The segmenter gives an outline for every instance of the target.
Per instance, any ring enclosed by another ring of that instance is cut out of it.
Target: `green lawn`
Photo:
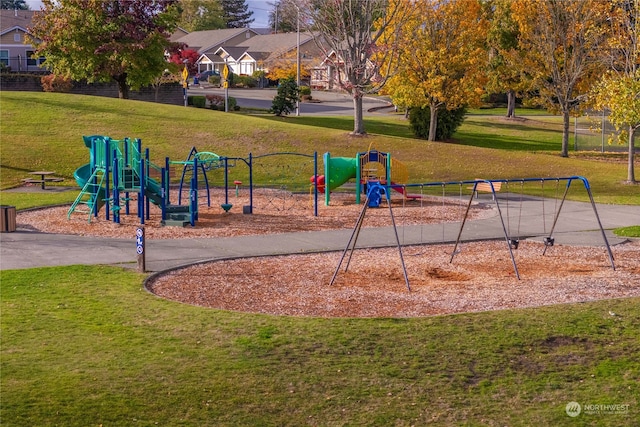
[[[112,267],[76,266],[0,271],[0,422],[5,426],[306,425],[517,425],[636,426],[640,417],[640,339],[640,297],[538,308],[413,319],[330,319],[283,317],[228,312],[189,306],[157,298],[143,290],[144,275]],[[350,157],[370,147],[390,152],[409,166],[412,182],[460,180],[478,177],[503,178],[584,175],[590,180],[597,201],[640,204],[638,186],[620,185],[626,176],[626,163],[574,155],[568,159],[559,158],[560,140],[553,118],[533,116],[512,126],[499,116],[473,112],[452,141],[434,143],[413,139],[402,116],[367,119],[370,136],[356,139],[346,135],[352,126],[350,117],[292,117],[252,116],[112,99],[59,94],[2,92],[0,96],[0,189],[16,186],[29,170],[52,169],[71,183],[73,171],[89,159],[81,135],[104,134],[116,137],[141,137],[158,164],[167,156],[184,160],[191,147],[229,156],[257,155],[280,151],[325,152]],[[25,194],[0,191],[0,202],[21,208],[70,202],[76,193]],[[625,413],[566,415],[566,405],[573,401],[586,405],[629,405]],[[637,226],[620,231],[637,235]],[[586,197],[577,190],[570,197],[578,199]],[[306,175],[291,180],[309,181]]]
[[[321,155],[328,150],[332,156],[352,156],[370,148],[386,151],[407,165],[412,183],[469,180],[478,177],[494,179],[544,177],[585,176],[590,181],[596,201],[604,203],[640,204],[640,192],[637,186],[621,185],[626,177],[626,164],[623,157],[608,161],[572,153],[570,158],[560,158],[560,118],[554,117],[529,116],[514,123],[496,115],[470,114],[451,142],[429,142],[413,138],[403,115],[367,117],[366,124],[370,136],[356,139],[347,134],[352,127],[352,117],[292,117],[280,118],[268,115],[248,115],[114,99],[64,94],[24,92],[3,92],[0,97],[0,119],[2,124],[0,190],[18,185],[27,172],[40,169],[51,170],[64,177],[67,185],[74,183],[73,170],[88,162],[89,154],[81,139],[82,135],[103,134],[116,138],[139,137],[150,151],[152,161],[162,165],[166,156],[174,160],[184,160],[192,147],[225,156],[238,157],[292,151],[310,154],[316,151]],[[308,184],[308,176],[291,175],[291,182],[298,185]],[[2,203],[17,205],[16,197],[2,192]],[[587,200],[584,192],[570,196],[576,199]]]
[[[516,426],[547,425],[636,425],[640,416],[639,355],[640,298],[538,308],[415,319],[329,319],[282,317],[236,313],[183,305],[158,298],[141,289],[142,275],[112,267],[77,267],[0,271],[2,298],[2,347],[1,352],[2,424],[7,426],[220,425],[380,425],[511,425]],[[629,404],[627,414],[583,414],[575,419],[569,418],[564,409],[571,400],[584,404]]]

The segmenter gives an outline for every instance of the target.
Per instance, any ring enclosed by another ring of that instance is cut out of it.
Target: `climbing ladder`
[[[95,168],[90,178],[83,187],[68,212],[67,216],[69,220],[72,213],[76,211],[84,213],[88,213],[88,220],[90,223],[92,215],[96,213],[104,203],[104,191],[103,187],[106,174],[103,169]],[[86,209],[82,208],[78,209],[78,205],[85,205]]]

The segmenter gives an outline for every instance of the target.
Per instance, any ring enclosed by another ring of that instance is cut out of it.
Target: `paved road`
[[[159,271],[197,262],[217,259],[344,250],[352,233],[350,229],[328,231],[288,233],[262,236],[247,236],[223,238],[156,240],[147,240],[146,266],[148,271]],[[48,266],[81,264],[88,265],[97,264],[120,265],[135,268],[137,259],[134,236],[129,239],[115,239],[41,233],[18,229],[15,233],[0,233],[0,269],[18,269]],[[605,247],[604,240],[591,204],[566,201],[563,207],[553,236],[557,244],[588,245]],[[510,209],[508,221],[503,208],[503,215],[508,223],[511,237],[542,239],[550,230],[554,213],[549,211],[554,201],[547,201],[546,218],[542,216],[542,205],[540,200],[533,199],[522,202],[522,216],[514,209]],[[460,223],[398,227],[398,236],[402,245],[455,242],[460,228]],[[597,205],[597,210],[604,229],[640,224],[640,206]],[[467,222],[463,230],[462,240],[504,239],[505,235],[498,213],[496,209],[490,218]],[[396,242],[393,227],[363,228],[358,238],[357,247],[378,247],[395,246]],[[607,230],[606,235],[611,246],[625,241]],[[519,231],[516,226],[517,218],[521,218]],[[499,203],[504,203],[504,199],[499,199]]]
[[[340,93],[316,91],[312,93],[313,99],[319,102],[315,103],[304,102],[300,104],[300,115],[353,115],[353,100],[349,95]],[[239,106],[247,108],[256,108],[268,110],[271,107],[273,98],[276,96],[277,90],[269,88],[270,89],[229,89],[229,96],[236,98]],[[363,113],[366,115],[373,115],[391,111],[391,107],[381,110],[377,109],[390,106],[390,102],[381,98],[367,97],[363,101]],[[200,95],[212,94],[224,96],[224,89],[216,88],[196,88],[192,86],[189,90],[189,94],[202,94]]]

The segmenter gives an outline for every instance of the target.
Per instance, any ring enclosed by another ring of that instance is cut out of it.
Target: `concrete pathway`
[[[344,250],[352,233],[352,229],[326,231],[286,233],[270,235],[217,238],[160,240],[146,239],[146,267],[148,271],[158,271],[208,260]],[[15,232],[0,234],[0,269],[20,269],[44,266],[73,265],[77,264],[90,265],[96,264],[119,265],[135,268],[137,259],[135,237],[128,239],[116,239],[42,233],[19,229]],[[515,202],[513,195],[507,210],[507,194],[500,194],[498,201],[505,225],[511,237],[523,240],[527,238],[542,240],[550,231],[556,206],[554,200],[546,200],[543,207],[541,199],[531,198],[522,201],[522,212],[519,211],[520,201]],[[606,246],[591,204],[578,202],[565,201],[553,234],[556,244]],[[460,222],[397,227],[398,237],[402,245],[452,243],[456,241],[460,228]],[[498,211],[489,196],[482,195],[481,200],[494,206],[494,214],[489,218],[467,222],[463,229],[461,241],[496,239],[505,239],[504,229]],[[597,211],[603,227],[607,230],[623,226],[640,225],[640,206],[597,205]],[[384,247],[397,245],[393,227],[363,228],[357,240],[357,247]],[[605,232],[610,245],[619,244],[627,240],[615,236],[609,231]]]

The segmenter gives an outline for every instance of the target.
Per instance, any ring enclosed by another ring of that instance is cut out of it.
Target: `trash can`
[[[4,205],[0,205],[0,232],[12,232],[16,231],[16,208],[13,206]]]

